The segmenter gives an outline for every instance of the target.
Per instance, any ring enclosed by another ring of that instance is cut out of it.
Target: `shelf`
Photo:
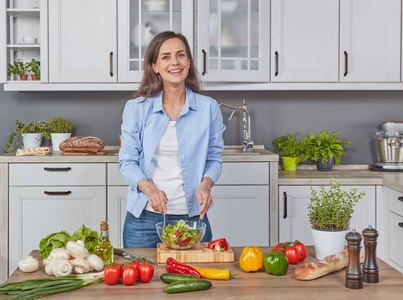
[[[40,9],[7,9],[7,14],[15,18],[39,18],[40,16]]]
[[[9,44],[7,45],[7,49],[15,51],[39,51],[40,49],[40,44],[36,43],[38,44]]]

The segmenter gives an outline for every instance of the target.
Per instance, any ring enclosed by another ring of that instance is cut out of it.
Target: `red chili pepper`
[[[228,244],[225,238],[223,238],[209,242],[208,247],[209,249],[213,249],[219,251],[224,251],[228,249]]]
[[[192,267],[191,266],[180,263],[173,258],[171,257],[169,257],[166,262],[165,269],[166,267],[167,272],[172,273],[187,275],[191,275],[196,276],[199,278],[201,278],[201,276],[199,272],[197,271]]]
[[[192,238],[188,237],[190,238],[187,238],[183,240],[178,241],[177,244],[180,245],[186,245],[190,242]]]

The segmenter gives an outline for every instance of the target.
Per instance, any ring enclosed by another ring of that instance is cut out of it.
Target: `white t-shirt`
[[[149,168],[151,180],[158,189],[164,191],[168,199],[167,208],[167,214],[188,214],[184,189],[184,187],[180,161],[176,130],[176,121],[170,121],[153,155]],[[155,212],[148,202],[145,210]]]

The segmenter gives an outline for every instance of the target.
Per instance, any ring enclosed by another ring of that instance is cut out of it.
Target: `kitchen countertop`
[[[159,276],[166,271],[164,265],[155,266],[154,278],[148,283],[141,283],[137,282],[132,286],[125,286],[121,284],[109,286],[102,282],[73,291],[46,297],[46,299],[90,299],[118,298],[123,299],[143,298],[148,299],[173,298],[191,298],[196,297],[200,299],[222,298],[243,299],[374,299],[399,299],[403,292],[403,275],[382,261],[378,259],[380,274],[380,282],[371,284],[365,282],[363,289],[353,290],[345,287],[345,269],[336,272],[311,281],[299,281],[294,276],[294,271],[297,265],[290,265],[288,272],[285,276],[275,276],[267,274],[264,269],[257,272],[245,273],[239,268],[239,258],[242,248],[234,247],[235,257],[235,263],[194,263],[199,266],[228,269],[233,273],[238,271],[238,275],[228,280],[210,280],[213,286],[210,290],[170,295],[164,292],[165,284],[160,281]],[[33,273],[26,273],[16,270],[6,282],[10,282],[47,276],[44,271],[41,263],[40,269]],[[145,255],[151,260],[156,261],[156,249],[127,249],[126,252],[140,256]],[[315,261],[313,247],[308,247],[308,257],[304,262]],[[271,247],[261,247],[264,254],[268,253]],[[37,249],[31,255],[40,259]],[[123,261],[122,257],[115,257],[117,261]],[[7,298],[3,294],[0,299]]]

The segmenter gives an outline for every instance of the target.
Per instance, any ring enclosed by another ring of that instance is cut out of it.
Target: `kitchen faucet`
[[[234,113],[238,110],[242,110],[243,114],[243,138],[242,140],[243,152],[252,152],[254,151],[253,146],[254,144],[252,138],[251,140],[250,121],[250,115],[247,109],[246,102],[246,100],[243,100],[243,102],[242,106],[236,107],[237,106],[232,106],[224,103],[220,103],[219,106],[223,106],[228,108],[233,109],[233,111],[230,116],[229,120],[231,120]]]

